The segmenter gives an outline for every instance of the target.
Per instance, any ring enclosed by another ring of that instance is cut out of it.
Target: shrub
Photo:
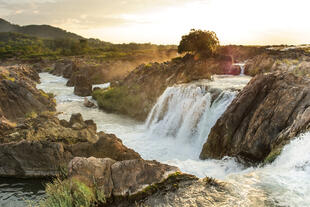
[[[46,198],[40,202],[39,206],[42,207],[91,207],[96,201],[95,195],[91,188],[79,181],[73,179],[71,180],[66,180],[62,181],[59,179],[55,179],[53,182],[46,185]]]

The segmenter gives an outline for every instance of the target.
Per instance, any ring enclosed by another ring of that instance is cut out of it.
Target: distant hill
[[[12,32],[30,35],[30,36],[34,36],[39,38],[48,39],[57,39],[61,38],[78,39],[84,39],[83,37],[73,33],[65,31],[65,30],[55,27],[48,25],[33,25],[21,26],[13,24],[5,20],[0,18],[0,32]]]

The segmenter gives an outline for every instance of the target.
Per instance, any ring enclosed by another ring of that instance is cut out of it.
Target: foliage
[[[131,43],[129,44],[114,44],[98,40],[99,39],[86,39],[68,38],[67,36],[63,38],[45,39],[18,33],[8,32],[0,32],[0,58],[10,58],[15,57],[27,59],[42,57],[76,56],[77,55],[88,55],[97,60],[116,59],[129,59],[135,56],[137,57],[154,56],[155,54],[168,55],[173,52],[176,52],[176,47],[173,45],[156,45],[148,43],[144,44]]]
[[[216,51],[219,46],[219,41],[214,31],[208,31],[198,30],[192,29],[188,35],[186,35],[182,36],[182,39],[178,47],[178,51],[180,54],[186,52],[197,54],[203,57],[209,57],[215,54]]]

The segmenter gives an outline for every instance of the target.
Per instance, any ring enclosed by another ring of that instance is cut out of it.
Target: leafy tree
[[[181,54],[185,52],[196,54],[198,54],[203,57],[209,57],[215,54],[216,51],[219,46],[219,41],[217,37],[215,32],[211,31],[207,31],[191,29],[190,33],[187,35],[182,36],[182,39],[178,47],[178,52]]]

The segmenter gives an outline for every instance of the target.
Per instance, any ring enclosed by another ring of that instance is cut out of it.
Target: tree
[[[217,37],[215,32],[211,31],[207,31],[191,29],[190,33],[187,35],[182,36],[182,39],[178,47],[178,52],[181,54],[185,52],[192,53],[195,55],[198,54],[203,57],[210,57],[215,54],[216,51],[219,46],[219,41]]]

